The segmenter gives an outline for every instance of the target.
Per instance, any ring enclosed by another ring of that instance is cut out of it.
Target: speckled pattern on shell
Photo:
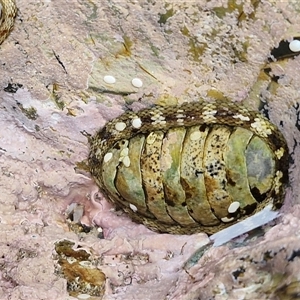
[[[284,196],[284,187],[288,180],[288,149],[284,138],[278,128],[258,112],[250,111],[241,105],[223,101],[209,103],[200,101],[166,107],[156,106],[137,112],[127,112],[107,124],[90,139],[91,148],[89,158],[90,170],[97,183],[110,200],[129,214],[134,221],[142,223],[154,231],[181,234],[191,234],[197,232],[212,234],[261,210],[268,204],[272,204],[275,210],[281,206]]]

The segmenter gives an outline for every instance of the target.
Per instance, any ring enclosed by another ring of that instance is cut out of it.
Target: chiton
[[[288,148],[285,140],[278,128],[258,112],[251,111],[238,104],[220,101],[211,103],[205,102],[193,102],[175,106],[164,107],[156,106],[135,113],[130,111],[109,122],[90,139],[90,147],[89,164],[91,173],[102,190],[112,202],[129,214],[134,221],[142,223],[154,231],[182,234],[201,232],[212,234],[261,210],[267,205],[272,204],[274,209],[280,208],[284,197],[284,188],[288,180]]]

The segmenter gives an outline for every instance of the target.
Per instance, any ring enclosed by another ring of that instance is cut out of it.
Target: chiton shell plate
[[[89,164],[91,172],[97,183],[110,200],[129,214],[134,221],[145,224],[154,231],[181,234],[189,234],[197,232],[212,234],[261,210],[267,205],[272,204],[275,210],[281,206],[284,196],[284,187],[288,180],[288,149],[285,139],[277,127],[259,113],[251,111],[240,105],[221,101],[212,103],[204,102],[193,102],[175,106],[164,107],[156,106],[135,113],[130,111],[109,122],[90,139],[90,147]]]

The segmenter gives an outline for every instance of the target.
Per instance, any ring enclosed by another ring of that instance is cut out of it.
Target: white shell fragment
[[[294,40],[292,41],[291,41],[289,45],[289,49],[293,52],[299,52],[300,50],[300,41],[298,40]]]
[[[126,123],[122,122],[117,122],[115,125],[115,129],[119,131],[123,131],[126,127]]]
[[[114,84],[116,81],[115,77],[114,77],[110,75],[105,75],[103,79],[105,83],[110,84]]]
[[[122,160],[123,163],[125,167],[130,167],[130,160],[129,156],[125,156]]]
[[[136,118],[132,120],[132,126],[137,129],[141,127],[142,123],[141,119],[140,118]]]
[[[105,154],[104,158],[104,162],[108,162],[113,156],[114,155],[110,152],[109,152]]]
[[[221,221],[225,223],[228,223],[233,221],[235,219],[233,217],[229,218],[228,217],[225,217],[221,218]]]
[[[143,83],[141,79],[137,78],[133,78],[131,82],[134,87],[139,88],[143,86]]]
[[[230,213],[234,213],[239,209],[240,205],[241,204],[237,201],[233,202],[232,202],[228,208],[228,212]]]
[[[138,212],[136,211],[138,210],[136,206],[130,203],[129,205],[130,209],[134,212]]]

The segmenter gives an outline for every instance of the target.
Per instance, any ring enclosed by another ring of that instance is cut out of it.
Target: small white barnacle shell
[[[123,163],[125,167],[129,167],[130,165],[130,158],[128,154],[129,154],[129,149],[130,148],[127,147],[123,148],[120,152],[120,154],[119,161]]]
[[[105,75],[103,78],[104,82],[108,84],[114,84],[116,81],[115,77],[111,75]]]
[[[143,83],[141,79],[137,78],[133,78],[131,82],[134,87],[139,88],[143,86]]]
[[[122,164],[123,163],[125,167],[129,167],[131,162],[130,163],[130,159],[129,156],[125,156],[122,160]]]
[[[230,213],[234,213],[238,210],[240,206],[240,202],[236,201],[232,202],[228,208],[228,212]]]
[[[299,52],[300,50],[300,40],[294,40],[290,42],[289,45],[289,49],[293,52]]]
[[[139,129],[142,125],[142,123],[141,118],[137,117],[136,117],[132,119],[132,123],[131,121],[133,127],[137,129]]]
[[[126,123],[124,122],[117,122],[115,125],[115,129],[118,131],[123,131],[126,127]]]
[[[134,204],[130,203],[129,205],[130,209],[134,212],[137,212],[138,210],[136,206]]]
[[[233,217],[229,218],[228,217],[225,217],[221,218],[221,221],[225,223],[228,223],[233,221],[235,219]]]
[[[109,161],[110,161],[113,156],[114,155],[110,152],[109,152],[105,154],[104,159],[103,159],[105,163]]]

